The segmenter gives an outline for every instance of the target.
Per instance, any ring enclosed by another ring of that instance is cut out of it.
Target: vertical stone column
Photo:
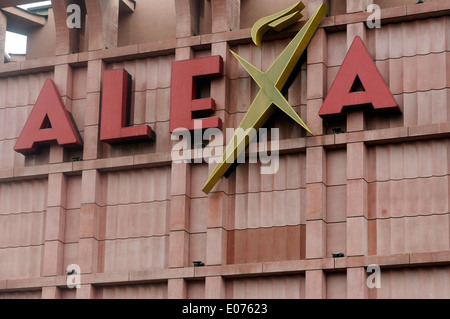
[[[67,185],[67,179],[65,175],[61,173],[55,173],[48,176],[48,185],[47,208],[45,219],[45,232],[44,245],[43,268],[43,276],[45,277],[62,275],[63,273],[64,244],[65,232],[66,195]]]
[[[326,164],[326,150],[322,147],[313,147],[307,149],[307,173],[306,180],[307,184],[306,195],[306,259],[320,259],[326,257]],[[305,279],[306,281],[306,298],[326,298],[325,283],[325,273],[321,270],[306,271]]]
[[[83,170],[82,175],[82,187],[78,252],[78,262],[82,274],[90,274],[99,272],[101,267],[101,261],[99,257],[100,224],[102,216],[101,199],[101,174],[96,170]],[[99,138],[101,86],[105,65],[102,60],[90,60],[87,67],[86,105],[84,137],[83,160],[93,160],[101,157],[102,143]],[[89,21],[89,51],[98,50],[117,46],[118,1],[105,1],[96,0],[85,2]],[[76,295],[77,299],[95,299],[95,287],[90,284],[84,284],[81,279],[81,288],[77,290]]]
[[[368,253],[368,194],[367,171],[367,148],[363,141],[356,143],[347,144],[347,256],[366,256]],[[358,268],[347,268],[347,297],[352,299],[357,298],[368,298],[368,289],[366,283],[366,275],[364,267]]]
[[[313,147],[307,149],[307,179],[306,202],[306,221],[307,225],[306,240],[306,259],[326,258],[326,150],[322,147]]]
[[[206,265],[224,265],[227,261],[227,227],[226,223],[228,211],[227,209],[229,184],[231,181],[223,179],[217,186],[208,196],[207,240],[206,247]],[[228,96],[227,92],[228,88],[228,78],[226,75],[221,78],[215,79],[211,82],[211,96],[216,102],[216,110],[225,110]],[[229,48],[227,43],[222,42],[218,43],[214,43],[211,48],[211,55],[220,55],[224,60],[224,65],[227,65]],[[206,292],[215,290],[207,286],[211,283],[220,286],[223,282],[220,277],[215,280],[206,281]],[[212,173],[216,165],[215,163],[210,163],[208,173]],[[223,116],[225,116],[225,112],[222,112]],[[226,142],[224,137],[223,143]]]
[[[213,277],[206,277],[205,282],[205,299],[224,299],[225,297],[225,282],[222,276],[215,276]]]
[[[59,93],[66,108],[68,112],[72,112],[72,90],[73,86],[72,84],[73,78],[72,67],[66,63],[61,65],[56,65],[54,72],[54,81],[57,87]],[[52,144],[50,147],[49,163],[61,163],[68,160],[67,156],[68,150],[56,144]]]
[[[368,185],[366,176],[367,154],[367,150],[364,142],[352,143],[347,145],[347,256],[362,256],[367,255],[368,239],[368,198],[367,200]],[[351,299],[360,298],[367,298],[368,292],[365,269],[361,268],[347,268],[347,298]],[[366,125],[363,110],[355,110],[347,113],[347,132],[354,132],[366,130]],[[352,44],[355,37],[358,36],[364,41],[367,39],[365,23],[361,22],[347,25],[347,48],[349,49]],[[347,13],[362,12],[374,1],[370,0],[363,0],[353,1],[347,0]]]
[[[240,29],[240,12],[241,0],[211,0],[212,18],[212,33],[225,32]]]
[[[186,163],[172,163],[171,190],[170,215],[170,233],[169,237],[170,242],[169,253],[169,268],[180,268],[189,267],[189,254],[190,232],[190,199],[191,195],[190,191],[191,169],[190,164]],[[168,279],[168,298],[172,299],[187,298],[187,282],[183,279]]]
[[[307,165],[306,188],[306,259],[320,259],[326,257],[326,150],[322,147],[307,148],[306,155]],[[327,66],[328,62],[327,47],[327,36],[326,31],[322,28],[318,28],[307,49],[308,56],[307,65],[307,116],[306,123],[315,135],[321,135],[325,134],[323,121],[318,115],[320,109],[326,96],[327,84]],[[306,298],[315,299],[319,299],[326,298],[326,277],[323,270],[310,270],[305,272]]]
[[[199,33],[199,19],[198,15],[199,5],[199,0],[175,0],[176,18],[176,37],[179,38],[189,37],[195,35]]]
[[[174,163],[172,165],[172,170],[171,183],[172,187],[171,192],[170,215],[170,240],[169,263],[169,268],[181,268],[189,266],[189,243],[190,221],[190,198],[191,194],[190,190],[191,170],[190,164],[186,163]]]
[[[227,205],[228,195],[219,190],[214,192],[211,192],[208,198],[208,207],[207,230],[206,257],[206,265],[222,265],[226,264],[227,248],[227,232],[225,223],[227,215]]]
[[[367,152],[366,147],[364,143],[347,144],[347,241],[347,256],[356,256],[367,255],[367,235],[368,209],[367,196],[368,186],[366,176]],[[357,110],[347,113],[347,132],[363,131],[366,128],[363,110]],[[355,37],[358,36],[364,41],[367,37],[365,23],[361,23],[351,24],[347,26],[347,47],[349,49]]]
[[[6,52],[5,51],[7,24],[7,19],[6,15],[2,12],[0,10],[0,65],[3,64],[4,64],[4,60]]]
[[[101,0],[90,0],[85,2],[88,17],[89,39],[89,51],[99,50],[113,48],[117,47],[118,39],[119,2],[119,0],[111,0],[107,1]]]
[[[364,111],[360,109],[347,112],[347,132],[363,131],[366,128],[364,116]],[[359,23],[351,24],[347,25],[347,49],[350,49],[351,46],[355,37],[358,36],[364,41],[367,39],[366,32],[366,27],[365,23],[361,22]]]
[[[189,267],[190,220],[190,207],[191,193],[190,189],[191,177],[191,166],[187,163],[182,163],[172,162],[171,175],[171,191],[170,214],[170,233],[169,264],[169,268],[180,268]],[[187,283],[183,278],[168,279],[168,299],[183,299],[187,298]],[[193,52],[190,47],[176,48],[175,61],[187,60],[193,58]],[[181,1],[176,1],[177,11],[177,15],[180,9]]]
[[[228,194],[232,181],[223,179],[212,192],[208,195],[207,241],[206,265],[225,265],[227,262],[227,214],[230,213],[227,208],[229,196]],[[223,117],[221,121],[225,122],[226,113],[224,112],[228,101],[228,93],[229,79],[225,69],[223,77],[212,80],[211,85],[211,96],[216,102],[216,111],[219,111]],[[225,294],[225,283],[223,277],[207,277],[205,283],[205,297],[209,299],[217,299],[224,298]],[[212,56],[219,55],[223,57],[225,67],[229,59],[229,45],[225,42],[221,42],[212,44],[211,53]],[[217,164],[213,163],[209,165],[209,173],[211,173]],[[226,143],[224,133],[224,138],[222,142]]]
[[[63,275],[65,265],[63,265],[64,257],[65,224],[67,189],[67,177],[62,173],[49,174],[48,181],[48,194],[45,227],[44,259],[43,266],[43,272],[44,276],[54,276]],[[64,104],[69,112],[71,112],[72,100],[72,68],[67,64],[55,66],[54,77],[54,81]],[[50,147],[49,164],[64,163],[67,159],[67,150],[53,143]],[[55,287],[47,287],[43,293],[44,298],[60,298],[60,290]]]
[[[347,256],[362,256],[367,255],[368,239],[368,233],[367,229],[368,225],[368,185],[366,176],[367,174],[367,149],[364,142],[352,143],[347,145]]]
[[[188,60],[193,59],[194,56],[193,51],[191,47],[185,47],[181,48],[177,48],[175,52],[175,60],[178,61]]]
[[[82,192],[80,218],[80,227],[78,253],[78,262],[80,266],[82,274],[87,274],[99,272],[98,266],[99,250],[101,208],[100,197],[100,184],[101,174],[96,170],[87,170],[82,172]],[[104,62],[100,60],[88,61],[87,78],[87,92],[85,122],[83,160],[98,159],[101,155],[101,143],[99,139],[100,106],[101,84],[104,67]],[[82,299],[90,299],[95,298],[95,288],[91,285],[82,285],[81,289],[77,289],[77,298]]]
[[[373,0],[346,0],[347,6],[347,13],[350,13],[361,12],[365,11],[368,5],[373,4]]]
[[[52,0],[52,6],[54,13],[55,26],[56,36],[56,40],[55,55],[61,55],[70,54],[73,52],[78,52],[79,46],[79,29],[67,27],[67,20],[68,16],[67,9],[70,4],[78,4],[76,0]]]
[[[206,255],[205,265],[222,265],[226,264],[227,233],[226,228],[226,220],[228,196],[225,190],[229,186],[227,181],[221,181],[216,188],[208,197],[208,205]],[[172,185],[177,184],[182,186],[176,186],[176,190],[172,189],[172,201],[178,207],[176,212],[171,210],[171,221],[178,220],[177,224],[171,222],[171,232],[170,267],[186,267],[189,260],[189,192],[190,192],[188,183],[172,181]],[[240,14],[240,0],[225,1],[221,0],[213,0],[211,4],[212,16],[212,33],[231,31],[239,28]],[[199,23],[198,10],[198,1],[190,0],[176,0],[177,28],[177,38],[187,37],[198,34]],[[224,111],[227,104],[229,80],[227,76],[211,80],[211,97],[215,100],[218,116],[226,116]],[[208,277],[205,281],[205,298],[223,298],[225,294],[224,278],[220,277]],[[212,56],[219,55],[223,57],[225,66],[229,55],[229,48],[227,42],[213,43],[210,51]],[[190,169],[189,164],[172,164],[172,176],[186,176],[189,181]],[[193,58],[193,51],[189,48],[181,48],[176,50],[176,61]],[[169,279],[169,287],[185,287],[186,283]],[[210,164],[209,173],[214,169],[215,164]],[[174,291],[173,296],[177,295]]]
[[[50,286],[48,287],[42,287],[42,291],[41,298],[44,299],[61,299],[61,291],[58,287]]]
[[[85,120],[84,137],[83,160],[89,160],[101,158],[101,153],[102,143],[99,139],[100,111],[101,89],[102,78],[105,66],[102,60],[93,60],[88,62],[87,75],[87,84],[86,105]]]
[[[81,288],[77,289],[76,296],[77,299],[95,299],[95,287],[92,285],[81,285]]]
[[[176,278],[178,279],[169,279],[168,282],[168,299],[187,299],[188,297],[187,285],[185,280],[181,278]]]
[[[327,67],[328,63],[327,46],[327,35],[325,29],[319,27],[307,48],[308,57],[307,64],[307,124],[315,136],[316,135],[325,135],[323,121],[318,114],[325,98],[327,90]]]
[[[215,78],[211,80],[211,87],[210,91],[211,97],[215,100],[217,116],[222,116],[222,122],[225,123],[227,113],[225,112],[226,108],[229,104],[229,83],[230,85],[229,75],[227,71],[227,66],[230,60],[235,58],[231,56],[230,49],[228,43],[224,41],[224,42],[213,43],[211,49],[211,56],[215,56],[219,55],[223,58],[224,72],[224,76]]]
[[[80,223],[78,250],[78,263],[82,274],[93,274],[100,271],[99,248],[101,213],[101,174],[96,170],[84,170],[82,173]],[[77,299],[91,299],[95,298],[95,288],[91,285],[81,282],[82,288],[77,290]]]
[[[367,299],[369,296],[369,290],[367,286],[366,281],[367,275],[364,267],[360,267],[356,268],[347,268],[347,299]]]
[[[305,299],[326,299],[326,278],[325,274],[323,270],[310,270],[305,272]]]
[[[227,262],[227,227],[226,223],[228,211],[227,207],[228,199],[228,194],[229,180],[222,180],[217,185],[213,191],[212,190],[208,196],[208,206],[207,229],[206,258],[206,265],[210,266],[225,265]],[[208,171],[209,175],[214,169],[216,163],[211,163]],[[206,291],[208,291],[208,280],[206,283]],[[215,286],[219,282],[212,281]]]

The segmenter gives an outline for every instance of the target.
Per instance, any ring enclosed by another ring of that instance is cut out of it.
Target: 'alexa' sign
[[[372,105],[375,110],[400,110],[377,68],[360,38],[356,37],[319,112],[320,117],[325,118],[343,115],[346,109]],[[204,116],[215,111],[215,103],[213,99],[195,99],[196,79],[204,77],[218,77],[223,76],[223,60],[219,55],[205,58],[174,62],[172,67],[171,92],[170,133],[182,127],[190,130],[194,130],[194,119],[197,114],[202,114],[202,128],[221,128],[222,124],[221,118]],[[53,81],[47,80],[17,141],[14,150],[23,154],[31,154],[36,152],[40,146],[55,143],[63,147],[82,147],[83,143],[76,125],[64,104]],[[103,74],[102,97],[100,131],[100,141],[111,144],[120,143],[131,141],[150,141],[154,139],[154,133],[149,126],[129,126],[127,118],[127,110],[130,104],[131,86],[131,76],[124,70],[107,71]],[[358,79],[364,87],[364,91],[358,92],[353,92],[352,88]]]

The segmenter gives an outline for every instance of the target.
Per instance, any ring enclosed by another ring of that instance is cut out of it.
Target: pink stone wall
[[[0,280],[9,280],[25,278],[36,278],[41,276],[41,268],[43,253],[43,237],[45,220],[47,181],[43,179],[31,181],[2,183],[0,189],[1,198],[0,221],[1,228],[0,243],[0,257],[1,269]],[[2,295],[6,298],[14,296],[12,295]]]
[[[227,280],[225,284],[226,290],[226,298],[233,299],[303,299],[305,296],[305,278],[301,275],[293,275],[291,276],[261,277],[257,278],[235,279]]]
[[[254,20],[290,5],[291,1],[262,1],[256,11],[249,11],[256,1],[232,1],[212,0],[199,11],[191,10],[190,1],[180,0],[164,7],[172,28],[161,34],[152,34],[145,19],[148,12],[120,13],[115,27],[95,32],[95,28],[84,30],[97,38],[82,52],[60,53],[66,38],[58,32],[58,54],[46,56],[36,51],[36,59],[0,65],[0,298],[92,299],[137,298],[209,298],[449,298],[450,228],[449,205],[450,137],[450,22],[448,1],[427,1],[422,6],[396,0],[394,7],[382,1],[382,28],[370,30],[364,25],[368,14],[361,9],[367,1],[353,1],[351,6],[342,1],[328,1],[332,9],[314,36],[285,97],[315,134],[311,136],[278,111],[265,126],[280,129],[279,171],[272,175],[260,175],[261,164],[240,164],[228,179],[223,178],[208,196],[201,191],[214,166],[206,163],[180,164],[171,161],[170,111],[171,71],[173,61],[220,55],[224,58],[224,77],[215,79],[202,91],[216,100],[215,116],[221,117],[225,128],[237,127],[260,89],[228,50],[232,50],[265,72],[292,38],[300,23],[286,32],[265,36],[262,49],[252,44],[250,28]],[[318,114],[356,34],[361,37],[403,114],[376,114],[370,110],[356,110],[339,119],[322,121]],[[83,148],[64,150],[56,145],[44,147],[39,154],[24,156],[12,150],[43,85],[48,78],[54,79],[66,107],[71,113],[84,142]],[[113,146],[99,141],[103,71],[124,69],[132,75],[131,125],[149,125],[156,133],[156,141]],[[81,266],[81,289],[70,289],[66,286],[68,264]],[[366,285],[368,265],[381,266],[381,289],[371,289]],[[118,45],[106,50],[101,46],[116,36]],[[305,1],[308,17],[319,2]],[[127,31],[141,25],[143,29],[129,38]],[[99,15],[102,11],[94,6],[86,9]],[[194,267],[194,261],[203,261],[205,267]],[[344,258],[332,258],[333,253],[344,253]],[[333,134],[335,127],[342,128],[343,134]],[[240,10],[239,19],[228,14]],[[201,18],[194,13],[207,11]],[[115,15],[109,11],[104,16],[110,18]]]
[[[136,2],[136,11],[132,14],[128,14],[124,13],[120,15],[118,31],[118,45],[122,46],[177,38],[176,37],[175,30],[176,21],[175,8],[175,1],[157,0],[153,0],[149,1],[144,1]]]

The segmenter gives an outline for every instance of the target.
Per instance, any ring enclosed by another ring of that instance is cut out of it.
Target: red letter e
[[[213,57],[201,58],[193,60],[179,61],[173,63],[172,70],[171,99],[170,132],[172,133],[178,129],[186,129],[190,131],[194,130],[194,115],[197,114],[211,113],[215,111],[215,102],[212,98],[204,99],[196,99],[196,79],[201,78],[206,78],[217,77],[223,75],[223,60],[221,56],[211,56]],[[221,128],[222,123],[220,118],[216,117],[204,117],[200,119],[202,129],[215,128]]]

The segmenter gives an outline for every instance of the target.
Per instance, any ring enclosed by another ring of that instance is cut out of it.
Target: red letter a
[[[359,37],[355,37],[353,42],[330,90],[319,113],[322,118],[343,115],[345,107],[365,106],[371,104],[375,110],[400,110],[397,104],[362,41]],[[358,77],[365,90],[362,92],[352,92],[352,89]]]
[[[82,146],[82,141],[73,121],[65,107],[56,87],[53,81],[49,79],[45,83],[43,88],[21,133],[15,145],[14,150],[23,154],[35,153],[40,145],[49,144],[56,142],[61,146],[66,147]]]

